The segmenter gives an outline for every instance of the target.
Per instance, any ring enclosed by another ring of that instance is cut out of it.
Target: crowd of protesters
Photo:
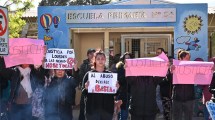
[[[73,107],[77,104],[75,103],[76,87],[81,85],[82,92],[80,100],[80,109],[79,120],[128,120],[130,114],[132,120],[155,120],[156,116],[159,112],[162,113],[165,120],[182,120],[184,116],[184,120],[192,120],[194,100],[195,99],[194,84],[172,84],[172,75],[175,67],[172,63],[172,57],[169,57],[169,68],[165,77],[147,76],[126,76],[126,59],[132,59],[133,55],[127,51],[123,55],[117,54],[113,59],[113,63],[108,70],[105,65],[106,61],[106,54],[101,50],[89,49],[87,52],[87,59],[83,61],[79,69],[78,66],[77,61],[73,64],[72,75],[70,71],[63,69],[58,69],[50,70],[44,69],[42,65],[38,66],[29,64],[23,64],[9,68],[5,67],[4,61],[3,57],[0,57],[0,71],[1,113],[6,113],[7,119],[12,120],[73,120]],[[92,93],[88,93],[89,82],[88,78],[89,72],[108,73],[118,73],[118,81],[116,84],[117,90],[116,94]],[[203,95],[205,99],[204,103],[211,99],[211,94],[215,94],[215,76],[213,76],[211,85],[203,86],[198,86],[203,89]],[[190,61],[190,52],[183,50],[179,50],[177,59],[183,61]],[[204,114],[206,120],[210,119],[207,109],[205,108]],[[158,48],[157,55],[165,52],[163,48]],[[9,97],[5,98],[7,96],[4,92],[9,89],[10,92]],[[158,98],[159,96],[162,104],[158,105]],[[211,59],[211,61],[215,61],[215,59]],[[214,97],[212,100],[215,101]]]

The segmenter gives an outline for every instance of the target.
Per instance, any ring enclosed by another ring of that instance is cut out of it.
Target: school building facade
[[[29,28],[32,32],[25,33],[27,37],[37,37],[35,33],[37,34],[36,30],[32,29],[38,26],[38,39],[44,39],[46,44],[50,48],[74,48],[76,53],[76,58],[80,61],[86,58],[86,52],[88,48],[100,48],[104,50],[107,55],[122,53],[126,51],[133,53],[135,57],[147,57],[154,56],[157,48],[162,47],[167,51],[169,56],[175,56],[178,49],[184,49],[190,51],[192,55],[192,60],[199,58],[207,60],[208,56],[214,56],[213,50],[207,48],[212,48],[213,44],[213,34],[215,30],[214,13],[208,13],[208,9],[207,4],[173,4],[169,3],[165,4],[161,3],[147,4],[135,2],[137,3],[121,2],[116,4],[112,4],[99,6],[54,6],[50,7],[46,6],[42,7],[38,7],[38,11],[37,19],[34,17],[28,17],[31,23]],[[33,23],[36,19],[39,23]],[[35,34],[28,34],[33,33]]]

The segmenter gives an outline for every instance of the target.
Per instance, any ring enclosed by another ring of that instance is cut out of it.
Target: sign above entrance
[[[176,22],[176,8],[155,8],[153,9],[116,9],[118,10],[113,9],[87,10],[67,10],[66,13],[66,22],[69,23],[109,23],[128,22]]]

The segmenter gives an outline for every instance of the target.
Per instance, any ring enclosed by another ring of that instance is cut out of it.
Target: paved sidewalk
[[[73,112],[74,119],[72,120],[78,120],[79,112],[79,108],[75,108],[73,111]],[[204,118],[202,117],[193,117],[193,120],[204,120]],[[165,120],[162,118],[158,118],[158,114],[156,120]]]

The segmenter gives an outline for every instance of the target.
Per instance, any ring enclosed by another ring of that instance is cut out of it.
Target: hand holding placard
[[[111,94],[115,94],[118,88],[116,88],[120,86],[119,85],[117,81],[117,74],[115,73],[105,73],[93,72],[89,72],[88,76],[89,84],[90,85],[86,84],[85,85],[85,89],[87,86],[88,90],[88,93],[100,93]]]
[[[44,57],[44,42],[43,40],[39,40],[27,38],[11,38],[9,41],[9,54],[8,56],[4,56],[4,60],[5,60],[6,67],[10,67],[22,64],[31,64],[40,65],[42,64],[42,60]]]
[[[89,86],[89,82],[88,80],[85,84],[85,88],[87,91]]]
[[[156,57],[146,58],[129,59],[126,59],[125,66],[126,72],[126,76],[156,76],[165,77],[167,73],[168,69],[169,62],[167,56],[163,53]]]
[[[173,73],[174,69],[175,71],[175,66],[173,65],[171,65],[170,68],[171,73]]]
[[[209,85],[212,79],[213,71],[211,70],[213,67],[214,63],[212,62],[193,61],[185,61],[173,60],[173,61],[174,66],[172,66],[173,72],[173,84],[196,84],[205,85]],[[175,65],[175,69],[174,67]]]
[[[74,60],[74,64],[73,67],[76,72],[78,69],[78,62],[75,58]]]
[[[117,91],[118,90],[120,86],[118,82],[116,84]]]
[[[75,64],[75,54],[73,49],[63,49],[51,48],[47,50],[45,63],[44,64],[44,68],[49,69],[72,69],[74,64]]]

